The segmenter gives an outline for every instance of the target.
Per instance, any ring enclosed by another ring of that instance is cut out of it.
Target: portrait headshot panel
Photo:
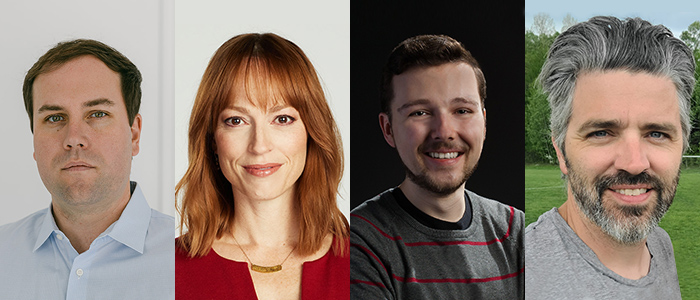
[[[379,125],[380,101],[379,89],[382,71],[392,49],[409,37],[426,34],[444,34],[462,43],[478,62],[486,79],[486,137],[477,168],[466,183],[466,188],[478,194],[524,210],[523,173],[523,86],[522,82],[523,66],[523,2],[517,1],[506,5],[490,2],[443,2],[431,3],[416,1],[401,2],[395,1],[352,1],[351,6],[352,38],[351,49],[352,149],[353,168],[352,208],[390,188],[397,186],[406,176],[405,169],[395,149],[388,145],[383,136]]]
[[[5,200],[0,205],[0,225],[18,220],[49,205],[51,198],[39,175],[36,162],[33,158],[33,139],[29,118],[25,110],[22,92],[23,81],[27,72],[40,57],[59,42],[77,39],[94,39],[115,48],[135,64],[143,78],[141,85],[142,94],[140,112],[142,116],[142,125],[139,154],[133,157],[130,177],[132,181],[138,182],[151,208],[169,215],[176,215],[173,203],[173,146],[172,63],[172,11],[167,1],[127,1],[116,3],[73,0],[63,2],[43,1],[3,3],[0,7],[0,32],[5,40],[0,46],[0,62],[3,66],[0,70],[0,90],[2,90],[5,115],[0,133],[12,147],[8,147],[2,151],[1,163],[6,171],[0,174],[0,184],[5,192]]]
[[[194,3],[190,1],[175,1],[175,102],[175,183],[181,179],[188,167],[188,156],[187,149],[189,120],[197,91],[206,68],[215,51],[226,41],[237,35],[247,33],[274,33],[298,45],[309,59],[316,70],[342,139],[344,158],[344,173],[338,192],[337,202],[340,209],[347,218],[349,214],[350,172],[349,76],[350,72],[349,50],[350,44],[349,11],[349,1],[329,3],[322,1],[304,1],[300,2],[270,1],[252,2],[206,1]]]
[[[526,149],[526,224],[536,223],[542,214],[555,207],[560,208],[567,198],[567,181],[561,179],[562,172],[552,143],[549,125],[549,105],[546,97],[536,91],[534,80],[539,74],[549,49],[556,37],[573,25],[597,16],[611,16],[623,20],[637,17],[647,21],[652,25],[662,25],[690,48],[694,58],[688,59],[679,54],[673,57],[683,61],[694,60],[696,64],[700,58],[697,41],[700,34],[700,5],[683,1],[668,1],[661,5],[657,3],[624,1],[612,3],[605,1],[595,1],[591,3],[569,3],[563,5],[555,1],[526,1],[526,69],[525,74],[527,102],[526,113],[526,144],[533,147]],[[697,130],[698,85],[696,81],[694,93],[690,96],[690,135],[688,146],[680,160],[680,177],[673,199],[673,203],[658,224],[668,235],[673,246],[673,253],[680,291],[683,298],[700,294],[695,250],[700,246],[700,242],[687,230],[700,224],[697,212],[700,208],[698,193],[699,136]],[[656,176],[665,168],[658,161],[665,156],[657,154],[651,155],[645,149],[650,165],[646,172]],[[610,160],[616,156],[611,150],[596,157],[601,160]],[[575,151],[592,152],[594,148],[583,151],[567,145],[566,155],[573,156]],[[600,199],[601,203],[614,198],[607,192]],[[613,101],[608,101],[609,108],[600,111],[613,112]],[[622,158],[634,157],[633,147]],[[526,282],[526,291],[537,291]],[[528,246],[526,256],[529,263],[531,251]],[[526,268],[526,273],[535,279],[534,273]],[[673,155],[681,156],[681,150],[677,148]],[[670,169],[673,174],[679,165],[675,164]],[[674,65],[673,72],[680,72],[678,65]],[[658,261],[663,255],[652,253]],[[653,116],[662,116],[661,112],[655,112]],[[588,160],[589,166],[593,166],[594,160]],[[531,236],[526,234],[526,246]],[[658,60],[649,65],[660,65]],[[657,99],[655,105],[660,105],[661,100]],[[695,79],[699,77],[696,66]],[[635,82],[642,82],[641,75]],[[546,272],[552,274],[549,268],[545,267]],[[564,140],[570,140],[568,135]],[[640,98],[636,102],[644,101]]]

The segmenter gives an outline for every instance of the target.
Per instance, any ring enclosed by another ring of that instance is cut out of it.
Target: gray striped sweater
[[[524,293],[523,212],[514,208],[465,190],[472,208],[472,221],[466,230],[439,230],[428,227],[417,221],[398,205],[390,189],[358,206],[351,213],[351,299],[521,299]]]

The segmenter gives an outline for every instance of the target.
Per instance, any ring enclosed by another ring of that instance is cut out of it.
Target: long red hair
[[[300,209],[300,235],[298,248],[301,255],[308,255],[319,250],[325,237],[329,232],[336,237],[332,249],[336,255],[345,255],[346,242],[349,235],[348,222],[337,207],[336,197],[343,170],[342,144],[338,130],[314,67],[300,48],[290,41],[271,33],[259,34],[244,34],[233,37],[222,45],[211,59],[200,84],[190,118],[188,151],[189,157],[189,168],[176,187],[176,197],[182,196],[181,204],[177,208],[181,217],[179,245],[192,257],[206,255],[216,239],[231,233],[234,214],[234,200],[231,185],[216,166],[214,148],[214,132],[219,114],[228,106],[233,87],[242,82],[249,100],[254,98],[258,105],[267,105],[269,101],[284,101],[299,111],[307,132],[307,154],[305,167],[297,182],[295,198]]]

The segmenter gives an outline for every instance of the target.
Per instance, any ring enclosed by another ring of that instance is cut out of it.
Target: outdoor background
[[[567,198],[565,182],[561,178],[561,173],[556,162],[556,155],[551,144],[549,126],[549,108],[546,98],[537,87],[535,80],[545,59],[550,45],[558,35],[572,25],[598,15],[612,15],[619,18],[639,17],[655,24],[663,24],[688,45],[694,52],[696,64],[700,66],[700,3],[689,6],[687,1],[664,1],[662,6],[657,2],[652,5],[636,2],[620,3],[608,1],[590,1],[578,3],[567,3],[564,7],[555,1],[526,1],[525,60],[525,188],[526,224],[536,221],[541,214],[553,207],[559,207]],[[700,186],[700,158],[694,157],[700,154],[700,81],[697,81],[691,111],[693,122],[690,143],[691,147],[683,161],[680,181],[673,204],[659,225],[669,233],[673,244],[681,291],[683,299],[700,299],[700,271],[697,267],[700,263],[700,242],[693,233],[700,224],[700,194],[697,190]],[[696,79],[700,79],[700,72],[696,71]]]

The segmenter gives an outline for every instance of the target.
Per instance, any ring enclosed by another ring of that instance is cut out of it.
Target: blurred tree
[[[691,109],[691,116],[693,124],[690,139],[690,150],[686,153],[695,155],[700,154],[700,70],[698,69],[700,66],[700,21],[696,21],[689,25],[688,30],[682,32],[680,37],[682,41],[686,43],[693,51],[696,64],[696,70],[695,75],[696,83],[694,92],[692,96]]]
[[[567,13],[562,22],[563,25],[560,32],[564,32],[565,31],[570,27],[578,23],[578,21],[569,13]]]
[[[534,16],[534,21],[532,26],[531,31],[538,35],[551,35],[555,33],[554,21],[548,14],[544,13],[539,13]]]

